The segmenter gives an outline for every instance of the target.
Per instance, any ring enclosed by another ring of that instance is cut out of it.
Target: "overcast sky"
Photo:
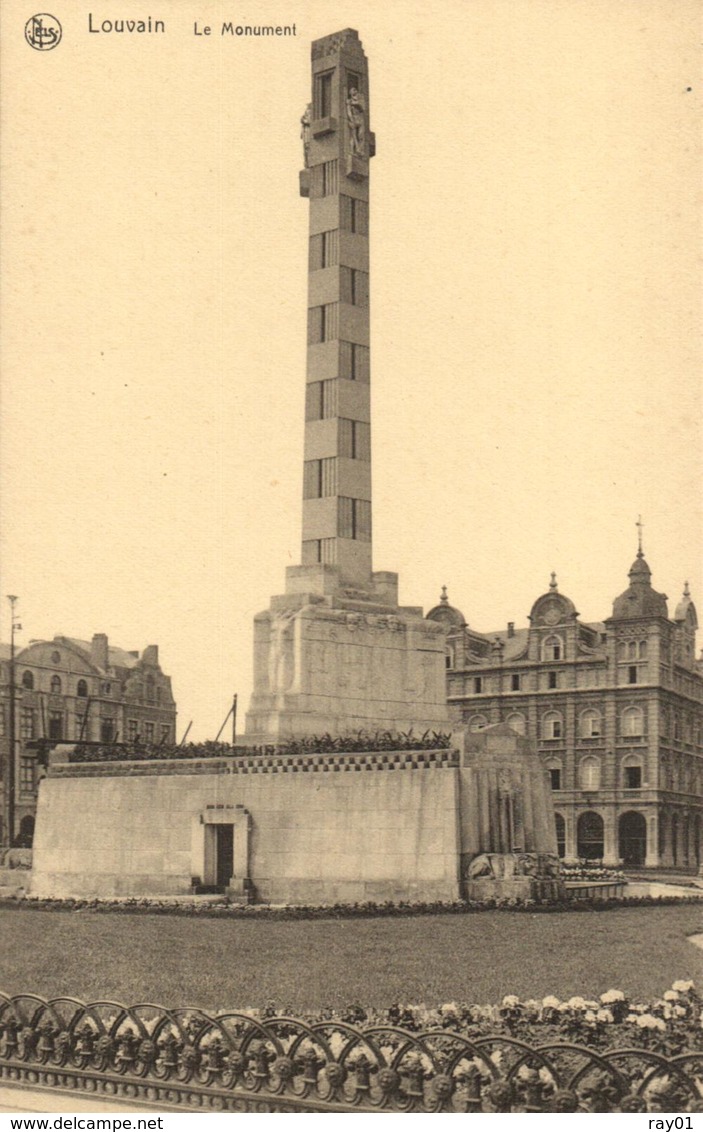
[[[687,578],[702,609],[701,480],[698,2],[587,0],[440,0],[439,4],[307,2],[249,6],[248,23],[295,21],[297,36],[270,40],[221,37],[221,20],[246,21],[242,6],[188,0],[150,5],[151,18],[165,18],[166,36],[90,35],[87,4],[61,0],[62,43],[51,53],[33,51],[22,38],[27,6],[11,0],[3,6],[5,179],[4,197],[2,594],[18,593],[23,643],[59,633],[88,638],[99,630],[127,650],[157,642],[179,706],[179,736],[192,719],[191,737],[213,737],[238,691],[241,722],[251,689],[252,617],[283,589],[285,567],[299,562],[306,323],[307,202],[298,196],[299,118],[309,98],[310,40],[348,26],[357,27],[370,62],[371,122],[379,148],[371,167],[371,301],[375,568],[399,571],[402,603],[432,606],[444,583],[472,626],[484,631],[522,624],[553,570],[586,621],[608,617],[636,551],[639,512],[654,586],[669,595],[671,614]],[[129,1],[93,8],[93,20],[146,13]],[[193,36],[194,20],[213,27],[210,38]],[[9,608],[3,600],[3,639],[8,638]]]

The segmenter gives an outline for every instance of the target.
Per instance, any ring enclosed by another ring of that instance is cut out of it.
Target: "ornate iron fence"
[[[560,1041],[533,1047],[507,1036],[468,1037],[444,1028],[416,1034],[393,1026],[357,1027],[334,1019],[310,1024],[288,1016],[258,1020],[244,1013],[208,1014],[194,1007],[169,1010],[148,1003],[129,1007],[109,1001],[86,1004],[71,998],[45,1000],[30,994],[0,995],[0,1082],[58,1090],[65,1101],[72,1095],[173,1110],[275,1112],[677,1112],[703,1111],[703,1053],[690,1053],[668,1058],[646,1049],[624,1048],[600,1052]]]

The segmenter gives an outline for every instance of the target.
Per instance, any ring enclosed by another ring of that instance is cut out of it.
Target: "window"
[[[526,734],[526,721],[524,716],[520,712],[515,712],[508,715],[505,722],[514,730],[523,735]]]
[[[542,738],[546,740],[552,740],[561,738],[563,733],[563,723],[561,715],[556,712],[547,712],[543,718],[542,725]]]
[[[371,455],[370,448],[370,425],[366,422],[340,418],[339,423],[339,456],[370,462]]]
[[[35,739],[35,714],[33,709],[22,707],[20,714],[20,737],[22,740]]]
[[[473,678],[473,688],[474,694],[481,694],[483,690],[483,684],[482,677],[477,676]]]
[[[154,738],[154,723],[147,722],[144,726],[145,740],[148,742],[153,742]]]
[[[558,685],[557,673],[552,671],[548,672],[548,689],[556,689]]]
[[[52,694],[60,694],[62,689],[62,685],[60,677],[57,674],[51,677],[50,688]]]
[[[80,679],[77,684],[77,697],[87,697],[88,694],[87,683],[84,679]]]
[[[162,743],[167,743],[170,739],[170,725],[161,725],[160,731],[161,733],[160,737]]]
[[[100,731],[101,742],[108,743],[114,741],[115,737],[115,721],[111,718],[104,717],[101,721],[101,733]]]
[[[61,740],[63,737],[63,713],[60,711],[50,711],[48,714],[48,737],[53,740]]]
[[[580,715],[580,737],[584,739],[589,739],[599,737],[601,733],[601,717],[599,712],[594,709],[588,709]]]
[[[521,687],[521,678],[520,674],[511,674],[511,691],[519,691]]]
[[[338,190],[338,164],[336,160],[332,160],[324,163],[320,166],[315,167],[316,176],[313,181],[312,191],[311,195],[316,196],[324,196],[335,195]],[[316,191],[318,175],[320,182],[319,186],[320,192]]]
[[[630,665],[628,668],[628,684],[636,684],[638,681],[637,665]]]
[[[624,785],[626,789],[639,789],[642,785],[642,768],[638,765],[628,765],[624,767]]]
[[[642,709],[638,707],[629,707],[622,712],[621,723],[622,735],[627,737],[640,736],[644,735],[644,717]]]
[[[149,674],[146,676],[145,685],[146,699],[147,703],[153,703],[155,698],[155,683],[153,675]]]
[[[304,499],[320,498],[335,495],[337,490],[337,458],[326,458],[318,460],[304,461],[304,486],[303,495]],[[153,677],[152,679],[152,700],[153,698]]]
[[[487,726],[487,721],[485,717],[481,715],[475,715],[470,719],[469,726],[469,730],[472,732],[476,732],[485,729]]]
[[[84,737],[84,723],[85,717],[81,714],[76,714],[74,718],[74,736],[77,741]]]
[[[127,720],[127,738],[129,742],[134,742],[137,740],[139,732],[138,727],[138,721],[133,719]]]
[[[557,661],[562,659],[563,651],[561,638],[557,636],[550,636],[544,641],[543,648],[543,659],[547,661]]]
[[[339,537],[353,540],[371,542],[371,501],[344,497],[338,497],[338,533]]]
[[[51,655],[51,659],[53,664],[59,664],[61,660],[61,656],[58,651],[54,651]]]
[[[600,760],[594,756],[589,756],[581,761],[579,769],[579,776],[580,786],[582,790],[597,790],[600,786]]]
[[[562,814],[555,813],[555,824],[558,856],[563,859],[566,854],[566,839],[565,820]]]
[[[554,766],[549,768],[550,784],[553,791],[561,790],[561,767]]]
[[[27,670],[23,673],[22,680],[22,685],[25,689],[30,690],[34,690],[34,677],[32,672]]]
[[[20,780],[19,784],[21,793],[34,793],[34,769],[35,763],[33,758],[20,758]]]
[[[332,84],[334,72],[330,70],[314,76],[313,106],[313,119],[319,119],[326,118],[332,116]]]

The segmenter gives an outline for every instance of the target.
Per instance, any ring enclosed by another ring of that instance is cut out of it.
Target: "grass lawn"
[[[703,931],[703,906],[635,907],[607,912],[533,914],[504,912],[355,920],[282,921],[224,921],[167,916],[4,910],[0,913],[0,989],[8,993],[32,992],[45,996],[71,995],[86,1000],[115,999],[131,1004],[150,1000],[167,1006],[194,1005],[214,1009],[260,1006],[269,1000],[298,1010],[357,1002],[381,1006],[396,1002],[494,1001],[509,992],[528,997],[585,995],[592,998],[613,986],[643,999],[658,997],[676,978],[690,978],[703,985],[703,952],[687,941],[687,935]]]

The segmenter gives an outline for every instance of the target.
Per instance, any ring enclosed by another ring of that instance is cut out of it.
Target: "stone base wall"
[[[250,882],[257,901],[276,903],[448,900],[459,898],[458,768],[450,751],[375,755],[202,760],[196,763],[117,763],[56,766],[40,785],[31,894],[42,897],[178,895],[189,892],[194,877],[211,884],[217,864],[217,825],[233,828],[233,883]]]

